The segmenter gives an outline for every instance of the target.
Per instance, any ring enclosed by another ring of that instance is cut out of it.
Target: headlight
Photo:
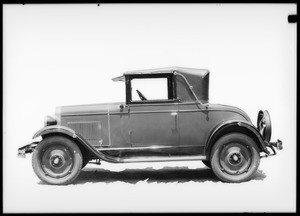
[[[54,118],[48,115],[46,115],[44,119],[44,126],[55,125],[57,124],[57,120]]]

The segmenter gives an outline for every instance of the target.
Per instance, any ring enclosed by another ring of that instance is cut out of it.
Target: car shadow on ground
[[[152,182],[161,183],[182,183],[191,181],[198,182],[204,182],[208,181],[217,182],[221,182],[215,175],[212,170],[208,168],[204,168],[190,169],[187,167],[165,167],[161,169],[146,168],[142,169],[126,169],[122,171],[112,171],[101,168],[91,168],[86,167],[82,171],[78,178],[73,182],[74,184],[95,183],[100,182],[107,183],[111,183],[119,181],[128,183],[135,184],[141,181],[149,183],[154,183]],[[258,170],[255,174],[251,180],[263,180],[266,176],[262,171]]]

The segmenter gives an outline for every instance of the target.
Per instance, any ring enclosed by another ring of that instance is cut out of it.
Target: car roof
[[[129,75],[147,75],[158,74],[175,73],[173,72],[181,73],[181,74],[189,76],[189,75],[198,76],[202,78],[206,76],[209,72],[207,69],[199,69],[183,67],[167,67],[163,68],[147,69],[141,70],[137,70],[124,72],[123,75],[112,79],[114,81],[125,81],[124,76]]]

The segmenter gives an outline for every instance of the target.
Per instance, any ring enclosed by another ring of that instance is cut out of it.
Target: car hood
[[[210,104],[206,104],[208,105],[208,109],[225,110],[231,111],[239,114],[243,116],[248,122],[252,123],[250,118],[242,109],[232,106],[220,104],[214,104],[208,103]]]
[[[96,104],[78,105],[62,106],[56,107],[56,111],[55,112],[56,116],[73,115],[77,115],[100,114],[106,114],[108,113],[117,107],[118,107],[122,104],[124,104],[124,102],[117,102],[115,103],[104,103]]]

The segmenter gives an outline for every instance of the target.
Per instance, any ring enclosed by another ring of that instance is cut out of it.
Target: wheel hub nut
[[[235,153],[230,156],[230,160],[232,164],[238,164],[240,162],[240,158],[241,159],[239,154],[237,153]]]
[[[233,155],[233,159],[234,161],[238,161],[238,156],[237,155]]]
[[[59,158],[56,157],[54,160],[54,163],[57,164],[59,163]]]
[[[51,158],[51,162],[52,166],[56,167],[60,167],[62,165],[63,161],[61,157],[57,155]]]

